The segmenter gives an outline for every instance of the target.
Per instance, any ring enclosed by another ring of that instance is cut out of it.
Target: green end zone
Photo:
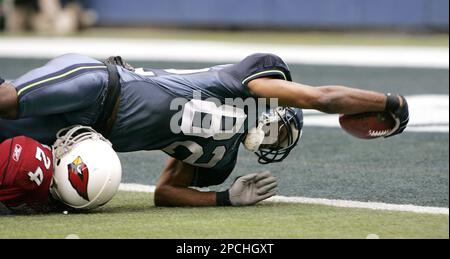
[[[33,216],[9,216],[0,218],[0,238],[64,238],[68,237],[93,238],[241,238],[263,238],[272,239],[287,238],[291,239],[304,238],[352,238],[363,239],[368,237],[391,238],[449,238],[449,215],[419,214],[415,213],[379,211],[364,209],[338,208],[319,205],[291,204],[281,203],[265,203],[250,207],[208,208],[158,208],[153,206],[151,194],[142,193],[120,192],[111,202],[104,207],[85,214],[60,214]]]

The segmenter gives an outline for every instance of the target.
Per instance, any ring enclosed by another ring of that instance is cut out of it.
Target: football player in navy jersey
[[[42,67],[33,70],[11,82],[3,83],[0,88],[0,121],[0,140],[20,135],[27,135],[43,143],[52,143],[56,132],[60,129],[75,124],[91,126],[109,139],[117,152],[128,152],[140,150],[162,150],[171,157],[162,173],[155,192],[155,204],[159,206],[176,206],[251,205],[273,196],[278,182],[270,173],[251,174],[238,178],[229,189],[223,192],[202,192],[189,187],[202,187],[220,184],[229,176],[236,164],[240,143],[258,155],[258,161],[262,163],[280,162],[285,158],[300,139],[303,123],[301,109],[313,109],[328,113],[353,114],[366,112],[387,111],[392,113],[397,122],[396,127],[384,137],[392,136],[403,132],[409,120],[407,101],[403,96],[386,94],[340,86],[326,86],[314,87],[293,82],[288,67],[280,57],[270,54],[252,54],[236,64],[224,65],[198,70],[135,69],[118,57],[112,57],[103,62],[79,54],[67,54],[54,59]],[[249,100],[259,104],[261,100],[277,99],[279,105],[263,109],[229,104],[227,100]]]

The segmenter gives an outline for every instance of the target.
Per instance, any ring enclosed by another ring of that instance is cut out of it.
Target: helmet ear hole
[[[58,186],[55,180],[53,180],[51,184],[51,188],[57,188]]]

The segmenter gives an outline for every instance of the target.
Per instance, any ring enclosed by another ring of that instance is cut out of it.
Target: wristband
[[[397,95],[392,95],[391,93],[387,93],[386,95],[387,97],[385,109],[386,112],[396,112],[400,107],[400,102]]]
[[[229,191],[227,189],[226,191],[220,192],[216,192],[216,205],[219,206],[232,206],[230,199]]]

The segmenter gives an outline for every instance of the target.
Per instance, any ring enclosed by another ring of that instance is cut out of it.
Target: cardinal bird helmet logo
[[[69,181],[74,189],[75,189],[80,196],[86,200],[89,201],[88,192],[87,187],[88,189],[89,174],[89,170],[86,164],[85,164],[80,156],[78,156],[72,163],[68,165],[68,175]]]

